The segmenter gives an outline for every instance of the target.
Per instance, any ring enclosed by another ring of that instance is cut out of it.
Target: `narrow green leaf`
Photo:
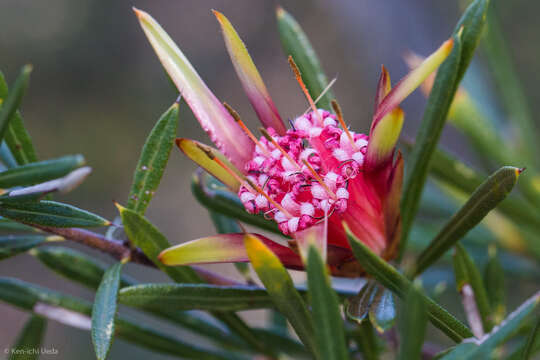
[[[161,232],[139,213],[121,206],[117,204],[118,209],[124,226],[125,231],[133,245],[140,248],[147,257],[155,263],[157,267],[170,276],[174,280],[178,282],[200,282],[200,279],[192,269],[188,267],[169,267],[162,264],[158,259],[160,252],[169,247],[170,243]]]
[[[275,304],[276,308],[285,315],[301,340],[312,352],[318,358],[320,357],[316,351],[317,347],[314,336],[314,326],[312,319],[304,301],[296,289],[290,276],[277,257],[257,238],[251,235],[246,235],[245,240],[246,249],[253,267],[269,294]]]
[[[485,22],[489,0],[475,0],[463,14],[454,31],[454,46],[451,54],[438,70],[430,96],[428,100],[419,132],[416,138],[416,143],[410,157],[404,183],[404,190],[401,204],[402,224],[402,239],[400,245],[400,255],[402,255],[407,243],[409,232],[418,209],[422,192],[427,176],[432,155],[435,150],[447,117],[450,106],[460,82],[471,60],[482,33]]]
[[[281,351],[285,353],[293,356],[293,359],[302,358],[311,358],[311,355],[301,343],[296,340],[294,340],[279,331],[272,331],[267,329],[257,328],[252,330],[261,338],[263,338],[268,345]]]
[[[273,303],[267,292],[257,287],[249,286],[221,286],[201,284],[143,284],[124,288],[120,291],[119,300],[125,305],[150,309],[158,309],[164,307],[170,310],[193,310],[238,311],[251,309],[272,308]]]
[[[61,177],[73,170],[84,165],[85,161],[84,157],[81,155],[74,155],[70,156],[66,156],[56,159],[43,161],[20,166],[1,172],[0,173],[0,188],[9,188],[15,186],[25,186],[43,182]]]
[[[485,332],[489,332],[493,325],[491,316],[492,316],[491,308],[485,287],[482,278],[481,274],[471,258],[463,247],[458,243],[455,248],[454,261],[454,266],[456,274],[456,280],[458,291],[461,291],[464,284],[469,284],[473,290],[474,296],[482,322],[483,328]],[[459,266],[460,270],[456,270]],[[460,274],[458,279],[458,273]]]
[[[229,217],[250,225],[279,234],[283,234],[279,230],[276,223],[268,220],[260,215],[250,214],[247,212],[236,194],[229,191],[221,185],[210,176],[204,173],[198,172],[193,177],[191,188],[196,199],[205,207],[210,211],[225,215]]]
[[[322,359],[333,359],[340,360],[349,358],[346,342],[343,322],[340,311],[338,298],[331,286],[330,278],[325,265],[317,248],[313,244],[308,248],[307,265],[307,273],[309,293],[309,298],[313,315],[314,332],[318,353]]]
[[[512,313],[498,326],[493,329],[491,333],[487,334],[481,340],[473,339],[469,339],[456,347],[442,358],[444,360],[462,360],[485,359],[489,359],[496,347],[500,345],[513,336],[535,311],[540,301],[540,292],[538,292],[527,300]]]
[[[242,229],[236,220],[233,219],[222,214],[211,211],[209,211],[210,217],[216,229],[219,234],[236,233],[242,232]]]
[[[18,166],[17,161],[14,157],[11,151],[5,142],[0,143],[0,159],[5,167],[9,169]]]
[[[287,56],[291,55],[301,72],[304,81],[312,98],[315,99],[319,97],[328,84],[327,78],[321,66],[318,58],[308,38],[296,20],[286,11],[282,8],[278,6],[276,13],[278,29],[282,46],[284,51]],[[329,89],[323,97],[318,101],[319,107],[327,110],[331,109],[330,103],[334,96]]]
[[[502,167],[482,183],[475,191],[463,206],[458,210],[441,230],[426,249],[419,255],[414,272],[415,276],[420,274],[437,260],[469,231],[473,228],[493,209],[504,199],[512,189],[517,181],[521,170],[513,167]]]
[[[61,246],[47,246],[34,249],[29,253],[34,256],[44,265],[51,270],[63,277],[76,282],[90,289],[96,290],[101,282],[105,272],[106,265],[100,262],[94,258],[82,252],[69,248]],[[122,275],[120,279],[121,287],[134,285],[135,281],[128,277]]]
[[[0,236],[0,260],[2,260],[16,255],[27,251],[46,242],[48,238],[60,238],[56,237],[44,235],[9,235],[7,236]]]
[[[209,214],[214,226],[219,234],[236,233],[242,232],[242,229],[237,221],[229,217],[222,214],[217,213],[213,211],[209,211]],[[238,271],[244,278],[248,283],[252,282],[248,263],[236,262],[234,265]]]
[[[159,253],[170,246],[170,244],[163,234],[141,215],[117,204],[125,231],[133,245],[139,247],[145,254],[150,259],[155,263],[158,268],[164,272],[176,282],[181,283],[198,283],[202,281],[197,274],[189,267],[172,267],[164,266],[158,259]],[[268,353],[273,354],[274,350],[267,348],[255,335],[242,319],[235,314],[231,313],[223,313],[213,312],[213,315],[228,326],[231,330],[253,347],[264,353]]]
[[[24,65],[11,90],[7,95],[2,103],[2,107],[0,109],[0,141],[3,141],[5,133],[8,128],[10,120],[19,107],[29,82],[30,74],[32,70],[32,65]]]
[[[351,233],[349,229],[345,224],[346,233],[351,247],[355,256],[365,271],[400,298],[404,299],[411,285],[410,281],[393,267],[374,253]],[[463,324],[444,309],[428,297],[425,297],[430,321],[438,328],[455,341],[459,342],[468,337],[472,336],[471,331]]]
[[[456,81],[456,90],[459,83],[465,74],[472,59],[482,36],[484,33],[489,5],[491,0],[475,0],[467,8],[457,24],[454,31],[454,35],[462,31],[461,37],[462,41],[462,49],[459,70]]]
[[[420,129],[416,137],[416,141],[408,160],[404,181],[403,192],[401,203],[402,225],[402,238],[400,244],[400,254],[403,254],[408,239],[408,235],[418,208],[424,184],[426,180],[432,153],[436,147],[446,119],[455,91],[455,85],[461,54],[461,40],[459,36],[454,36],[454,46],[451,53],[439,69],[425,109]]]
[[[421,287],[416,283],[410,287],[406,296],[402,310],[402,319],[400,322],[400,347],[398,359],[402,360],[415,359],[420,359],[422,347],[426,331],[428,318],[425,298],[422,294]]]
[[[166,333],[162,333],[134,322],[129,322],[122,320],[116,320],[116,336],[139,346],[147,348],[151,350],[178,357],[182,359],[207,360],[226,360],[239,359],[239,357],[222,350],[211,350],[202,348],[191,343],[181,341],[173,337]]]
[[[160,118],[150,133],[144,145],[135,171],[134,178],[126,207],[138,213],[143,214],[158,187],[169,158],[170,153],[176,137],[179,103],[174,103]]]
[[[39,351],[34,351],[41,347],[47,324],[46,320],[40,316],[32,315],[23,328],[18,337],[15,344],[10,348],[5,350],[9,352],[9,360],[37,360],[39,357]]]
[[[98,360],[105,360],[113,340],[115,328],[115,324],[114,320],[116,315],[117,307],[117,298],[119,287],[121,270],[124,263],[118,262],[110,267],[104,274],[102,281],[97,290],[94,301],[92,312],[92,326],[91,333],[95,352]]]
[[[2,71],[0,71],[0,98],[2,101],[4,100],[8,93],[8,86],[4,75]]]
[[[270,311],[268,318],[269,326],[272,330],[285,335],[288,334],[288,325],[287,318],[282,314],[278,311],[277,310],[275,311]],[[249,271],[249,266],[248,269]]]
[[[7,166],[9,167],[13,167],[17,165],[22,165],[37,161],[37,157],[30,137],[24,126],[22,118],[19,111],[16,111],[9,121],[8,129],[5,135],[5,143],[2,143],[2,148],[8,150],[13,161],[13,166]],[[2,73],[0,71],[0,106],[5,99],[8,93],[8,88]],[[4,157],[1,158],[4,162]]]
[[[9,232],[7,233],[12,234],[16,232],[35,232],[36,230],[37,229],[31,227],[11,220],[4,218],[0,217],[0,231]]]
[[[50,246],[34,249],[30,252],[47,267],[59,275],[69,279],[93,290],[97,289],[105,273],[106,265],[89,256],[84,253],[69,248],[58,246]],[[145,309],[151,314],[178,325],[191,330],[206,337],[211,340],[222,345],[236,348],[245,349],[246,345],[239,339],[235,341],[234,337],[230,334],[211,324],[190,314],[177,311],[171,311],[161,308],[154,309]],[[124,287],[136,285],[136,281],[123,274],[120,279],[120,287]]]
[[[62,294],[58,292],[16,279],[8,278],[0,278],[0,300],[27,311],[36,312],[43,316],[70,326],[89,331],[91,322],[92,304],[84,300]],[[218,353],[183,342],[169,335],[141,325],[124,317],[117,316],[115,322],[115,335],[122,339],[141,347],[147,348],[158,352],[188,359],[198,359],[218,360],[235,358],[223,352]],[[60,310],[61,316],[57,315]]]
[[[520,152],[521,156],[526,161],[535,163],[540,167],[540,163],[537,154],[537,134],[534,123],[534,119],[530,111],[530,107],[523,89],[516,72],[516,67],[512,60],[512,56],[505,39],[507,36],[503,31],[496,13],[496,1],[488,13],[485,36],[482,42],[483,49],[486,53],[485,59],[488,63],[491,69],[490,73],[497,84],[496,88],[500,93],[502,102],[505,108],[508,119],[513,122],[518,134],[519,138],[514,144]]]
[[[181,92],[193,113],[219,150],[226,154],[231,162],[238,168],[242,168],[251,157],[254,145],[247,135],[223,105],[209,89],[186,57],[156,20],[146,12],[133,8],[133,9],[146,36],[152,46],[163,66],[176,86]]]
[[[379,358],[378,353],[378,347],[377,340],[375,336],[373,327],[370,322],[364,321],[352,332],[348,334],[357,344],[362,354],[364,360],[376,360]]]
[[[430,170],[431,175],[442,182],[467,194],[473,193],[475,189],[481,185],[486,175],[477,171],[438,148],[433,154]],[[500,211],[511,219],[519,223],[524,222],[533,226],[540,231],[540,213],[533,207],[526,202],[514,197],[508,197],[497,207]],[[530,178],[530,173],[526,175]]]
[[[500,323],[504,317],[506,312],[505,289],[505,274],[497,256],[497,250],[495,245],[490,245],[488,249],[488,260],[484,270],[484,283],[487,295],[488,295],[490,306],[493,311],[492,318],[494,324]]]
[[[8,128],[5,134],[5,142],[19,165],[23,165],[35,162],[37,161],[37,156],[31,138],[24,125],[22,117],[18,110],[10,120]]]
[[[535,344],[537,343],[536,339],[540,336],[537,335],[540,333],[540,317],[537,318],[537,319],[534,327],[527,338],[522,354],[522,360],[526,360],[530,358],[534,353],[535,348]]]
[[[0,215],[4,217],[12,219],[16,221],[32,225],[48,226],[65,228],[72,227],[92,227],[109,226],[111,223],[107,220],[99,216],[67,204],[51,201],[42,200],[38,202],[27,202],[19,204],[10,203],[8,204],[0,204]]]
[[[480,106],[472,97],[467,90],[461,87],[458,91],[450,109],[448,121],[456,128],[465,135],[477,154],[481,157],[483,163],[492,164],[503,164],[512,163],[516,156],[515,152],[508,145],[510,139],[501,135],[494,123],[482,110]],[[431,161],[435,162],[435,158]]]

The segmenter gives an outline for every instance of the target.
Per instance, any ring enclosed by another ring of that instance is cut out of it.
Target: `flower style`
[[[453,40],[448,40],[392,88],[389,74],[383,66],[375,95],[375,109],[369,135],[349,131],[337,102],[332,101],[333,113],[326,109],[317,109],[315,101],[311,98],[293,58],[289,57],[292,69],[310,105],[310,111],[293,120],[287,130],[244,44],[227,18],[219,12],[213,11],[221,26],[227,49],[247,96],[262,124],[261,137],[254,136],[231,107],[221,103],[207,87],[184,55],[155,20],[143,11],[135,10],[144,31],[163,65],[206,132],[219,149],[212,148],[189,139],[177,139],[177,145],[189,157],[235,192],[249,213],[262,214],[276,222],[281,232],[291,238],[286,246],[261,235],[257,235],[280,259],[289,268],[302,270],[302,254],[308,243],[314,243],[320,248],[333,274],[339,276],[356,276],[362,272],[360,265],[355,261],[346,237],[346,228],[384,259],[391,260],[395,255],[400,235],[400,200],[403,174],[403,158],[394,150],[405,118],[399,104],[431,74],[444,60],[452,50]],[[249,262],[243,243],[243,234],[224,234],[191,241],[166,250],[159,257],[166,265],[184,265],[198,263],[233,262]]]

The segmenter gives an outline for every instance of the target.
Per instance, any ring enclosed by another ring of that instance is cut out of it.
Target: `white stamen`
[[[329,116],[325,118],[323,123],[325,127],[326,126],[336,126],[337,124],[336,120],[333,119],[333,118]]]
[[[320,204],[321,208],[325,213],[330,212],[331,207],[332,205],[330,201],[328,200],[322,200]]]
[[[368,145],[368,141],[365,139],[359,139],[355,141],[355,145],[356,145],[358,149],[362,149],[361,148]]]
[[[363,154],[360,152],[356,152],[352,155],[352,159],[356,161],[359,165],[362,165],[364,161],[364,154]]]
[[[324,199],[328,198],[328,194],[324,188],[321,185],[317,184],[313,184],[311,187],[311,192],[313,197],[317,199]]]
[[[253,159],[253,160],[256,164],[257,166],[261,166],[265,160],[265,158],[261,156],[258,156]]]
[[[269,176],[265,174],[260,174],[262,175],[259,175],[258,179],[258,183],[261,184],[261,187],[265,184],[269,177]]]
[[[248,191],[245,191],[247,192],[243,192],[240,196],[240,199],[242,203],[246,203],[255,199],[255,195]]]
[[[337,190],[336,195],[338,199],[348,199],[349,197],[349,192],[343,187],[342,187]]]
[[[293,233],[297,231],[298,227],[299,219],[301,218],[297,217],[294,217],[288,220],[288,227],[290,232]]]
[[[314,206],[310,203],[305,202],[301,204],[301,210],[300,210],[302,215],[314,216],[315,210]]]
[[[289,211],[291,213],[296,213],[300,210],[301,206],[293,199],[291,193],[287,193],[283,198],[281,202],[281,204],[285,210]]]
[[[309,130],[312,126],[312,124],[306,117],[302,116],[303,117],[298,117],[295,121],[295,129],[303,131],[308,132]]]
[[[300,160],[302,161],[304,160],[308,161],[308,157],[309,158],[311,154],[316,153],[316,150],[312,149],[313,148],[310,148],[303,150],[300,156]]]
[[[322,132],[322,128],[318,127],[313,127],[309,129],[309,136],[312,137],[316,137],[320,136],[321,132]]]
[[[337,148],[333,150],[333,156],[340,162],[348,160],[350,157],[348,153],[344,150],[341,148]]]
[[[274,218],[275,220],[278,224],[284,222],[288,220],[286,215],[281,212],[282,211],[277,211]]]
[[[258,208],[263,208],[263,209],[267,207],[268,205],[268,201],[265,196],[258,194],[255,198],[255,204],[256,204]]]
[[[331,190],[335,190],[336,184],[338,179],[338,175],[336,173],[332,172],[329,172],[325,175],[324,180],[324,181]]]
[[[292,171],[297,170],[297,168],[296,164],[291,163],[285,156],[281,159],[281,164],[286,171]]]

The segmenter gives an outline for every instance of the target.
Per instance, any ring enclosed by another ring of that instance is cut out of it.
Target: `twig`
[[[138,248],[131,249],[128,244],[118,240],[109,239],[102,235],[88,230],[77,228],[61,228],[42,226],[31,224],[26,224],[52,234],[59,235],[67,239],[78,243],[101,251],[108,254],[118,260],[121,260],[127,256],[130,256],[130,261],[139,264],[152,267],[156,267],[154,263]]]
[[[101,251],[113,257],[119,261],[129,256],[131,262],[155,268],[157,266],[138,248],[130,248],[128,243],[121,241],[107,238],[100,234],[88,230],[77,228],[60,228],[43,226],[32,224],[25,224],[46,232],[58,235],[75,242]],[[202,279],[211,284],[218,285],[243,285],[242,283],[215,273],[209,270],[195,266],[191,266]]]

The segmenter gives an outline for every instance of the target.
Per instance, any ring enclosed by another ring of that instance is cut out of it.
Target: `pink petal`
[[[294,235],[294,237],[297,242],[299,251],[304,262],[307,260],[307,253],[310,246],[313,245],[318,249],[324,261],[326,261],[327,244],[328,228],[328,217],[325,217],[325,221],[318,224],[312,226],[304,230],[296,232]]]
[[[378,83],[376,92],[375,103],[375,111],[376,113],[377,109],[382,101],[391,90],[391,85],[390,76],[386,68],[382,64],[381,69],[381,74]]]
[[[394,167],[388,181],[389,190],[387,195],[384,200],[383,210],[384,212],[386,238],[388,244],[382,256],[387,260],[393,257],[400,239],[401,226],[400,207],[400,203],[402,190],[404,167],[403,159],[400,152],[398,152]]]
[[[176,143],[180,150],[194,162],[223,183],[231,189],[232,191],[237,192],[240,186],[240,182],[222,167],[218,165],[215,161],[211,160],[201,148],[209,148],[215,156],[219,157],[226,165],[240,176],[242,176],[240,171],[231,163],[227,160],[225,156],[218,151],[194,140],[182,138],[177,138]]]
[[[400,135],[404,119],[404,114],[401,108],[397,107],[374,125],[371,131],[368,144],[364,166],[366,172],[372,171],[387,163],[391,159],[394,152],[395,145]]]
[[[244,245],[244,233],[237,233],[235,234],[224,234],[193,240],[164,250],[159,256],[160,261],[166,265],[187,265],[217,263],[249,262],[249,258]],[[261,235],[251,234],[255,236],[263,242],[280,260],[287,267],[293,269],[302,269],[303,265],[299,255],[294,252],[289,248],[267,238]]]
[[[134,9],[142,28],[167,72],[199,121],[204,130],[208,133],[211,139],[217,146],[231,161],[236,166],[242,169],[251,156],[254,145],[221,103],[208,88],[185,56],[159,24],[146,12]]]
[[[420,66],[413,70],[400,81],[381,102],[374,116],[373,121],[375,124],[394,109],[413,91],[434,71],[438,68],[438,67],[446,58],[450,53],[453,47],[453,39],[450,39],[445,42],[432,54],[422,62]]]
[[[272,127],[280,135],[285,135],[286,129],[261,77],[244,44],[234,28],[227,18],[221,13],[217,11],[212,11],[220,24],[227,49],[238,76],[249,99],[254,109],[265,128]]]

